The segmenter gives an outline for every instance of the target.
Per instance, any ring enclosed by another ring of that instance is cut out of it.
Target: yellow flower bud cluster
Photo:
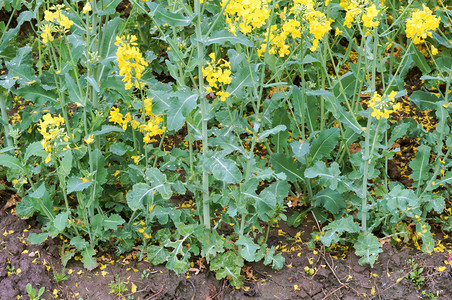
[[[144,106],[145,114],[144,118],[133,118],[133,120],[129,111],[125,116],[119,111],[119,108],[113,107],[111,108],[109,116],[109,121],[122,126],[123,131],[127,129],[129,122],[131,127],[135,130],[137,130],[143,134],[143,142],[147,144],[152,142],[152,137],[157,135],[161,135],[165,131],[166,127],[160,128],[159,125],[163,122],[163,118],[159,115],[152,114],[152,98],[148,98],[144,100]]]
[[[116,37],[116,41],[115,45],[119,45],[119,46],[116,52],[118,64],[120,70],[119,74],[125,76],[122,80],[125,84],[125,89],[130,89],[135,86],[135,87],[140,88],[141,86],[139,81],[141,78],[146,66],[148,66],[148,62],[144,59],[140,51],[137,46],[137,37],[133,35],[128,36]],[[135,75],[135,83],[132,83],[132,76]]]
[[[64,124],[64,119],[59,115],[54,117],[49,113],[44,115],[40,121],[38,125],[38,129],[42,136],[43,136],[43,140],[41,142],[43,149],[49,153],[44,163],[50,162],[51,158],[51,153],[52,149],[57,143],[68,142],[69,139],[63,127],[62,129],[60,125]]]
[[[427,37],[431,37],[433,32],[439,27],[440,21],[440,17],[433,16],[432,11],[428,7],[423,4],[423,10],[416,9],[411,15],[411,18],[407,20],[406,27],[406,33],[408,38],[413,39],[413,44],[419,44],[423,42]]]
[[[62,13],[63,5],[58,5],[44,12],[44,19],[46,22],[40,27],[41,33],[40,38],[41,36],[42,42],[46,44],[50,41],[54,40],[52,33],[56,32],[65,33],[75,23],[70,20],[67,16]]]
[[[206,87],[207,92],[214,92],[220,97],[221,101],[225,101],[230,94],[224,90],[224,86],[231,83],[231,70],[230,63],[223,59],[216,61],[215,57],[215,53],[212,53],[208,56],[211,58],[211,62],[208,62],[206,67],[202,68],[203,77],[204,77],[210,86]]]
[[[344,8],[346,12],[344,26],[351,28],[354,22],[362,22],[364,27],[370,29],[374,28],[380,24],[379,20],[374,18],[377,18],[380,11],[375,4],[368,0],[340,0],[340,6]]]
[[[371,116],[376,118],[378,121],[382,117],[388,119],[390,114],[400,109],[401,105],[400,103],[394,104],[396,92],[392,91],[387,97],[383,97],[376,92],[374,94],[368,104],[372,111]]]
[[[229,27],[230,32],[236,34],[237,28],[244,34],[250,33],[255,29],[261,28],[265,23],[269,17],[271,11],[269,7],[270,0],[250,0],[246,1],[234,0],[223,0],[222,3],[223,8],[227,3],[227,6],[224,12],[226,16],[226,21]]]

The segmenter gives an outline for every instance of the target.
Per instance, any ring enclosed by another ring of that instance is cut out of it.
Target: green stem
[[[9,123],[6,106],[5,99],[5,94],[6,94],[3,89],[4,88],[0,88],[0,103],[1,117],[4,124],[3,129],[4,127],[6,143],[8,147],[12,147],[14,145],[10,136]]]

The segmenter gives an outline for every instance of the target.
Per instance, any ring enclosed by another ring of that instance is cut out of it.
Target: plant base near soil
[[[30,283],[35,289],[45,287],[44,299],[236,299],[247,299],[251,297],[258,299],[419,299],[426,294],[434,295],[439,299],[451,299],[452,291],[452,269],[447,263],[448,251],[452,250],[452,238],[447,237],[441,241],[447,248],[441,253],[425,254],[408,246],[398,249],[388,244],[383,245],[384,251],[379,257],[374,268],[359,265],[357,256],[352,251],[346,252],[345,248],[323,252],[319,249],[313,251],[308,249],[305,244],[315,223],[308,218],[297,230],[282,223],[270,232],[270,242],[276,244],[286,259],[286,265],[281,271],[276,271],[260,263],[249,264],[241,271],[248,279],[241,289],[232,288],[225,280],[217,281],[213,272],[207,272],[196,262],[187,274],[177,275],[161,266],[155,266],[145,261],[139,261],[133,253],[119,257],[105,253],[96,255],[100,266],[91,272],[84,269],[81,262],[72,260],[65,269],[62,268],[59,252],[60,239],[48,240],[41,245],[31,245],[25,240],[30,232],[40,232],[38,224],[35,220],[22,220],[11,214],[10,210],[1,209],[0,225],[0,300],[27,299],[26,285]],[[424,269],[421,275],[426,278],[420,288],[405,276],[412,271],[411,259]],[[53,274],[64,272],[69,276],[68,280],[57,283]],[[112,293],[120,284],[123,291],[120,295]],[[298,239],[294,238],[298,232],[302,232]],[[313,274],[311,274],[308,268],[312,268]]]

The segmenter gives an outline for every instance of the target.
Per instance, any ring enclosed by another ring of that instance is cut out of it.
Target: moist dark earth
[[[209,272],[202,261],[194,262],[193,268],[187,274],[177,275],[161,266],[154,266],[148,262],[138,260],[134,252],[117,257],[105,253],[96,255],[100,266],[91,271],[84,269],[81,262],[72,259],[63,270],[59,253],[60,239],[49,239],[41,245],[30,245],[26,239],[30,232],[40,232],[39,225],[34,219],[22,220],[12,214],[12,208],[5,208],[6,198],[11,197],[9,193],[1,193],[0,238],[0,299],[29,299],[25,286],[29,283],[36,289],[46,288],[42,299],[241,299],[409,299],[448,299],[452,299],[452,275],[451,266],[448,262],[449,253],[452,249],[451,237],[439,232],[434,236],[444,245],[443,252],[436,251],[430,255],[408,246],[384,244],[383,250],[373,268],[360,265],[354,251],[346,246],[338,246],[327,251],[321,248],[311,250],[305,245],[315,224],[309,217],[299,228],[292,228],[283,223],[271,230],[271,242],[279,244],[279,249],[287,259],[283,270],[276,271],[260,263],[247,264],[242,270],[247,279],[243,288],[237,289],[230,286],[227,280],[216,280],[214,272]],[[409,279],[406,274],[424,268],[419,275]],[[57,282],[58,274],[64,272],[67,276],[67,280]],[[306,267],[312,268],[313,275],[307,275]],[[420,277],[425,277],[422,282],[418,283]],[[122,292],[118,291],[121,286]]]

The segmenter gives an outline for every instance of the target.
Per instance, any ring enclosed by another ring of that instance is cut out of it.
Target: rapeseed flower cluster
[[[376,118],[378,121],[382,117],[388,119],[390,114],[400,109],[401,105],[400,103],[394,104],[396,92],[392,91],[387,97],[383,97],[376,92],[374,94],[368,104],[372,110],[371,116]]]
[[[135,130],[137,130],[143,134],[143,142],[147,144],[152,142],[152,137],[157,135],[161,135],[165,131],[165,127],[159,128],[161,122],[162,124],[163,119],[160,115],[156,115],[152,113],[152,99],[150,98],[145,99],[143,104],[144,108],[144,118],[139,119],[131,116],[130,112],[128,112],[124,115],[120,113],[119,108],[113,107],[111,108],[109,116],[109,121],[122,126],[122,130],[126,130],[129,124]]]
[[[52,148],[56,146],[57,143],[68,142],[69,139],[63,127],[62,129],[60,125],[64,124],[64,119],[60,115],[53,117],[49,112],[43,116],[38,125],[38,129],[42,136],[43,136],[43,140],[41,142],[43,149],[49,153],[45,161],[46,164],[51,161],[51,156]]]
[[[236,34],[238,28],[241,33],[246,34],[250,33],[255,29],[261,28],[266,22],[270,15],[271,11],[269,7],[270,0],[249,0],[245,1],[235,0],[230,0],[224,12],[226,16],[226,21],[229,27],[230,32]],[[227,4],[228,0],[223,0],[222,5],[223,7]]]
[[[203,77],[204,77],[210,86],[206,87],[207,92],[214,92],[220,97],[221,101],[225,101],[230,94],[224,90],[224,86],[231,83],[231,70],[230,63],[223,59],[216,60],[215,53],[212,53],[208,56],[211,58],[211,62],[208,62],[206,67],[202,68]]]
[[[49,41],[54,41],[53,33],[58,32],[63,33],[67,32],[74,23],[67,16],[62,13],[63,5],[57,5],[48,10],[44,11],[44,19],[46,22],[40,28],[42,32],[40,36],[42,40],[46,45]]]
[[[427,37],[427,36],[432,37],[432,33],[439,27],[440,22],[440,18],[433,15],[431,10],[423,4],[423,10],[416,9],[411,15],[411,18],[407,20],[406,27],[406,33],[408,38],[413,39],[413,44],[419,44],[423,42]]]
[[[140,51],[137,46],[137,37],[133,35],[128,36],[116,37],[116,41],[115,45],[119,45],[119,46],[116,52],[119,69],[120,69],[119,74],[125,76],[122,80],[125,84],[125,88],[126,90],[130,89],[134,86],[140,88],[140,80],[144,71],[145,67],[148,66],[148,62],[144,59]],[[135,75],[135,83],[132,83],[132,76]]]
[[[375,4],[368,0],[340,0],[340,6],[344,8],[346,12],[344,26],[351,28],[354,22],[363,23],[364,28],[370,29],[374,28],[380,24],[377,18],[380,11]]]
[[[285,7],[278,13],[281,25],[271,25],[263,35],[265,37],[257,54],[261,56],[265,53],[274,54],[278,53],[279,57],[284,57],[290,53],[289,38],[298,39],[302,37],[302,33],[308,31],[313,36],[312,45],[310,49],[312,51],[316,50],[319,42],[327,32],[331,30],[332,19],[328,20],[325,14],[315,9],[315,2],[312,0],[295,0],[293,6],[289,8]]]

